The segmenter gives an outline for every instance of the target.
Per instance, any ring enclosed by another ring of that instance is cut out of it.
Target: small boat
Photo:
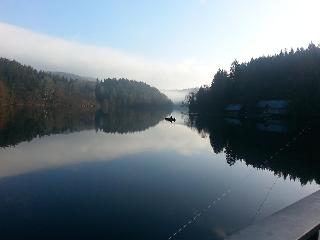
[[[175,118],[171,116],[170,117],[166,117],[165,120],[171,122],[171,123],[176,121],[176,118]]]

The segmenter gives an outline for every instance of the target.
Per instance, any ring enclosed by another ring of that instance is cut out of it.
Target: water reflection
[[[95,122],[95,128],[104,132],[109,133],[130,133],[139,131],[143,131],[150,127],[154,126],[162,120],[170,113],[169,109],[154,109],[150,110],[142,109],[114,109],[116,110],[105,112],[99,109],[96,113]]]
[[[65,109],[26,108],[17,108],[19,109],[10,110],[0,113],[0,147],[14,146],[24,141],[29,141],[37,137],[47,136],[53,134],[77,132],[90,129],[96,129],[96,131],[101,131],[109,133],[132,133],[138,131],[142,131],[150,127],[154,126],[168,114],[170,113],[170,109],[141,110],[123,109],[114,109],[113,111],[105,112],[99,110],[96,112],[91,109],[80,111]]]
[[[268,119],[264,120],[260,119],[215,118],[204,118],[191,115],[188,124],[192,127],[196,128],[199,133],[205,133],[209,135],[211,145],[215,153],[225,152],[226,156],[226,160],[230,166],[238,161],[242,161],[256,168],[270,170],[276,174],[285,178],[299,179],[303,185],[314,180],[320,184],[320,164],[318,160],[320,153],[320,149],[317,144],[320,131],[317,121],[295,120],[286,119],[278,120]]]
[[[130,116],[124,114],[117,122],[117,115],[107,115],[93,112],[84,112],[82,118],[71,118],[72,115],[61,115],[69,121],[50,121],[49,117],[43,120],[39,118],[37,124],[31,124],[34,128],[31,134],[22,127],[11,131],[7,128],[4,128],[4,134],[7,130],[10,134],[10,143],[22,141],[13,148],[4,148],[0,153],[0,177],[14,176],[33,171],[58,167],[86,162],[103,161],[118,159],[122,157],[139,153],[151,151],[155,153],[173,150],[184,156],[190,155],[196,151],[208,151],[208,147],[199,142],[197,134],[191,131],[185,132],[185,125],[179,125],[161,124],[154,128],[149,128],[152,124],[156,124],[154,119],[157,118],[157,122],[164,119],[166,111],[159,110],[154,112],[130,111]],[[14,123],[18,126],[28,126],[29,123],[37,120],[24,115],[21,121],[7,124],[9,128]],[[144,126],[146,129],[144,132],[138,131],[133,134],[122,134],[132,129],[137,130]],[[134,121],[130,122],[129,119],[139,120],[139,122]],[[47,130],[46,126],[50,126]]]
[[[170,113],[176,118],[176,122],[171,123],[164,120],[165,112],[141,112],[124,111],[115,113],[89,112],[63,114],[38,112],[16,113],[10,115],[0,129],[7,136],[1,138],[3,145],[16,145],[12,147],[0,147],[0,233],[3,238],[18,239],[168,239],[201,211],[202,215],[177,234],[175,239],[221,239],[239,229],[279,210],[317,190],[319,186],[314,182],[302,185],[297,180],[280,177],[275,184],[275,172],[282,176],[300,166],[285,166],[279,163],[265,163],[262,159],[284,142],[300,128],[299,124],[282,122],[262,123],[264,128],[259,127],[260,122],[228,121],[223,119],[209,120],[193,119],[189,123],[187,116],[181,117],[179,112]],[[233,189],[228,195],[208,210],[208,204],[222,195],[227,189]],[[22,131],[24,126],[33,126],[33,131]],[[317,179],[315,171],[305,179]],[[310,174],[309,167],[305,167],[306,175]],[[185,120],[194,128],[187,127]],[[276,124],[286,126],[274,128]]]

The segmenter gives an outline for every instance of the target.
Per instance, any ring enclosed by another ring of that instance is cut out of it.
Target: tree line
[[[63,75],[42,71],[38,71],[32,67],[23,65],[13,60],[9,60],[4,58],[0,58],[0,107],[20,105],[60,106],[69,107],[95,107],[98,105],[111,106],[115,107],[120,106],[133,107],[148,106],[152,107],[157,106],[168,105],[172,104],[169,99],[157,89],[150,86],[144,83],[125,79],[106,79],[102,81],[92,81],[67,77]]]
[[[280,53],[272,56],[264,56],[254,59],[253,58],[248,62],[240,63],[236,60],[232,63],[229,71],[219,69],[214,76],[211,86],[203,86],[198,91],[188,95],[187,100],[190,112],[220,114],[224,112],[225,107],[229,104],[243,104],[249,112],[254,112],[257,102],[263,100],[271,100],[273,99],[290,101],[289,113],[296,115],[300,114],[307,115],[320,114],[320,47],[312,43],[306,49],[302,48],[281,51]]]
[[[126,79],[122,78],[121,79],[109,78],[102,81],[97,80],[95,92],[96,97],[97,101],[105,110],[108,109],[120,106],[123,107],[133,107],[137,108],[169,106],[173,103],[162,93],[156,88],[149,85],[145,83]]]
[[[74,79],[69,79],[50,73],[42,71],[38,71],[29,66],[26,66],[14,61],[9,60],[4,58],[0,58],[0,105],[30,105],[53,106],[61,105],[66,106],[80,106],[84,104],[95,105],[95,94],[94,96],[95,83],[93,82]]]

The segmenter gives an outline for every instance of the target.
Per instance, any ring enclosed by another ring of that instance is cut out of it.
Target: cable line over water
[[[178,237],[179,234],[189,227],[194,223],[203,215],[207,212],[215,207],[219,202],[220,201],[227,197],[232,192],[235,187],[235,186],[228,188],[226,191],[222,192],[219,196],[214,198],[210,201],[206,207],[204,207],[197,213],[191,217],[183,224],[172,234],[166,239],[171,240]],[[311,129],[308,125],[310,124],[308,123],[307,123],[304,128],[303,128],[292,138],[284,145],[279,148],[278,151],[274,152],[274,154],[268,157],[264,162],[265,163],[266,163],[275,158],[282,152],[287,149],[300,137],[308,131],[312,130]],[[272,191],[278,180],[281,176],[277,176],[268,190],[265,196],[254,215],[251,221],[253,222],[255,219],[260,213],[265,203],[269,197]],[[238,183],[240,182],[241,184],[253,174],[253,169],[251,169],[248,174],[238,181]]]

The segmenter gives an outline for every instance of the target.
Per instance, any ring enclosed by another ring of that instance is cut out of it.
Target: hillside
[[[95,86],[95,82],[87,81],[81,81],[68,79],[49,73],[42,71],[38,71],[29,66],[25,66],[15,61],[12,61],[1,57],[0,62],[0,101],[1,105],[30,105],[53,106],[80,106],[84,104],[91,105],[95,105],[95,97],[94,92]]]
[[[49,71],[48,73],[64,78],[70,80],[84,80],[95,81],[96,79],[92,77],[82,76],[76,74],[65,72]]]
[[[126,79],[109,79],[111,78],[101,81],[97,81],[96,90],[95,92],[97,101],[105,110],[110,108],[119,107],[117,106],[126,107],[142,108],[149,107],[162,107],[171,106],[172,102],[168,98],[167,96],[162,93],[156,88],[152,87],[144,82],[140,82]]]
[[[167,105],[171,105],[170,100],[156,88],[150,86],[145,83],[124,79],[106,79],[102,81],[97,80],[93,81],[86,80],[85,77],[81,77],[73,74],[58,72],[53,73],[35,70],[32,67],[23,65],[15,61],[9,60],[4,58],[0,58],[0,106],[9,106],[20,105],[72,107],[79,108],[88,107],[92,108],[98,105],[118,107],[116,106],[129,107],[153,107]]]

